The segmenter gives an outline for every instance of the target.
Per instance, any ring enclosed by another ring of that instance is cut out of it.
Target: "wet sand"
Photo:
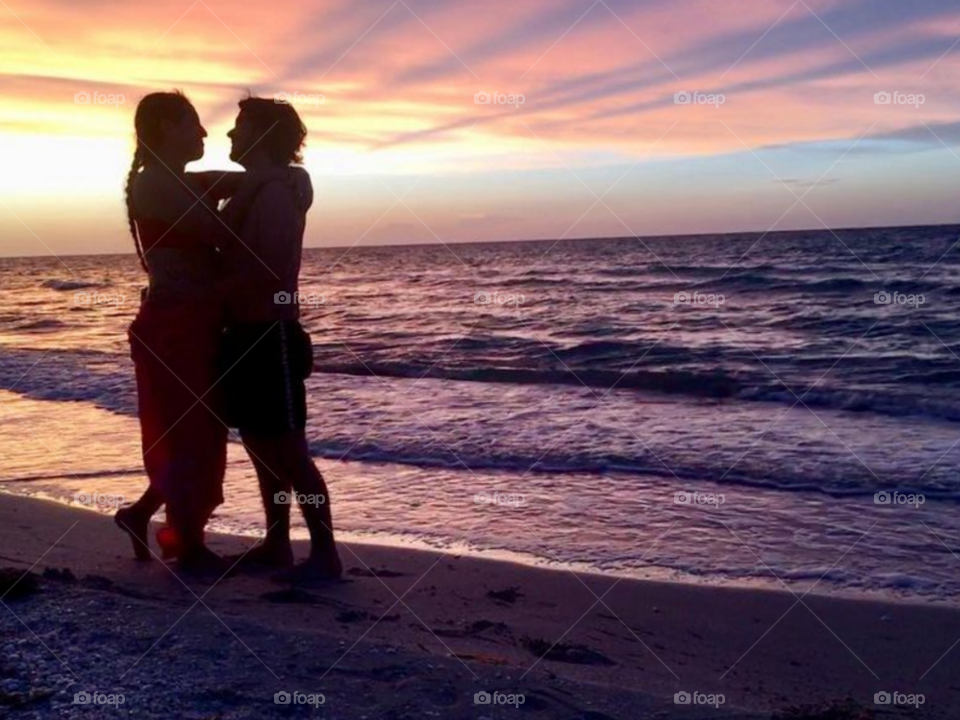
[[[90,708],[72,704],[77,691],[125,696],[122,712],[134,717],[270,717],[310,711],[329,718],[433,717],[450,718],[510,717],[515,712],[543,718],[766,717],[792,707],[851,701],[884,717],[956,718],[960,703],[960,650],[951,647],[960,637],[960,612],[947,608],[630,580],[532,567],[486,559],[354,543],[340,549],[347,571],[343,582],[299,589],[279,585],[266,575],[242,575],[204,582],[182,578],[159,561],[135,563],[127,542],[106,515],[46,501],[0,494],[0,564],[11,579],[0,581],[3,664],[0,668],[0,711],[15,717],[79,716]],[[925,695],[920,709],[874,705],[875,692]],[[320,708],[276,706],[274,693],[287,691],[325,697]],[[523,706],[474,704],[477,692],[524,695]],[[725,696],[721,707],[675,704],[677,692]],[[219,552],[244,552],[251,539],[214,535],[210,545]]]

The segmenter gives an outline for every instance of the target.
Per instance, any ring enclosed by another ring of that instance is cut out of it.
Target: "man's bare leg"
[[[285,504],[277,501],[278,494],[285,493],[290,496],[292,488],[285,474],[274,469],[262,456],[263,448],[254,440],[243,438],[244,446],[256,470],[262,502],[265,514],[266,535],[263,543],[244,554],[230,558],[237,561],[243,566],[282,569],[293,565],[294,557],[290,539],[290,503]],[[274,459],[271,465],[277,465]]]
[[[303,431],[296,431],[283,436],[272,438],[260,438],[246,437],[244,441],[252,457],[257,456],[271,478],[271,487],[292,488],[301,500],[300,508],[309,530],[311,539],[311,551],[309,559],[293,570],[290,580],[337,579],[342,573],[342,566],[335,544],[328,491],[324,479],[312,460]],[[283,530],[287,547],[289,547],[289,505],[277,505],[272,493],[268,501],[276,507],[282,507],[286,514],[286,524]],[[267,496],[261,483],[261,489],[265,504]],[[274,542],[279,544],[282,540],[277,538]]]

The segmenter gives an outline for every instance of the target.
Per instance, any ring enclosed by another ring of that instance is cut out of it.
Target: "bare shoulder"
[[[295,199],[295,193],[290,184],[281,180],[273,180],[264,184],[257,195],[258,201],[262,201],[266,204],[271,203],[293,204]]]
[[[273,180],[265,184],[261,191],[262,201],[262,206],[267,206],[267,212],[274,212],[276,208],[281,212],[304,217],[313,204],[314,196],[312,184],[309,174],[304,169],[291,165],[289,177],[282,179]]]
[[[295,192],[288,184],[282,181],[272,181],[263,185],[255,197],[254,204],[258,212],[267,217],[276,217],[297,214],[298,210]]]
[[[148,167],[138,174],[131,183],[131,193],[134,204],[140,216],[148,218],[161,219],[177,219],[169,216],[175,213],[189,197],[189,191],[176,178],[166,171]]]

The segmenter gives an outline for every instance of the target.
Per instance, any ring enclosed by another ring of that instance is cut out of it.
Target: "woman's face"
[[[200,159],[204,152],[204,145],[203,140],[208,134],[201,124],[199,117],[194,109],[189,107],[179,122],[167,125],[166,139],[169,146],[178,155],[184,158],[185,162],[189,162]]]

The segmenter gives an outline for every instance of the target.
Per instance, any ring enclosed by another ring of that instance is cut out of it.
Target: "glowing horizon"
[[[904,4],[856,0],[743,0],[736,10],[705,0],[642,3],[612,0],[525,3],[416,0],[260,4],[256,7],[167,1],[135,8],[109,0],[84,9],[63,0],[4,1],[0,14],[5,101],[0,113],[2,255],[74,254],[130,251],[121,192],[132,153],[132,116],[138,98],[153,90],[180,88],[193,100],[210,135],[201,167],[229,168],[227,133],[244,92],[267,96],[291,93],[310,131],[305,159],[319,198],[309,217],[307,246],[708,233],[960,222],[951,186],[960,169],[960,100],[953,86],[960,75],[960,7],[944,0]],[[122,104],[75,103],[75,93],[125,96]],[[512,104],[475,102],[483,92],[513,95]],[[698,93],[713,102],[682,104],[681,92]]]

